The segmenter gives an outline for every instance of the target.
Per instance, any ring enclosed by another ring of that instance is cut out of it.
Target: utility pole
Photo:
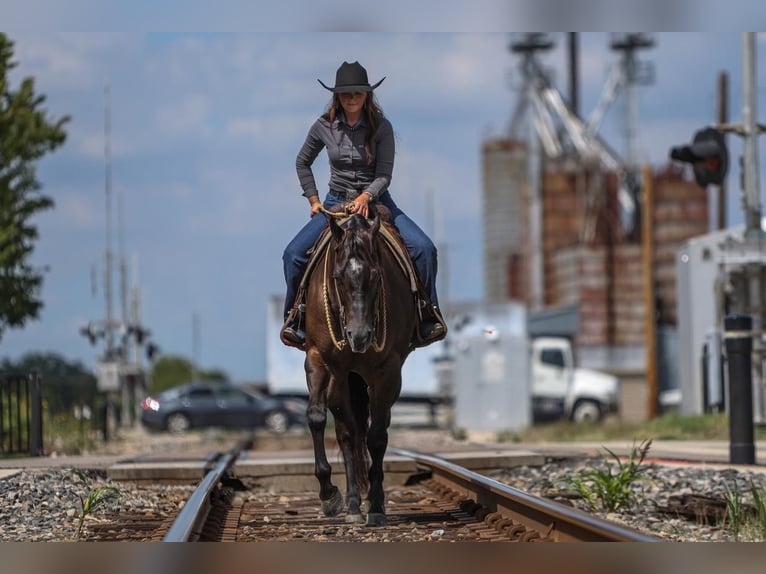
[[[118,194],[118,238],[119,260],[120,290],[120,301],[123,338],[122,351],[122,360],[127,362],[129,357],[128,341],[129,339],[126,328],[130,323],[130,318],[128,308],[127,268],[125,257],[124,230],[123,191],[122,188]]]
[[[728,80],[728,74],[725,72],[720,72],[718,77],[717,86],[717,120],[720,126],[729,122],[728,104],[729,95]],[[716,229],[725,229],[727,216],[727,201],[726,184],[724,180],[717,188],[717,220]]]
[[[131,299],[131,321],[133,325],[141,326],[141,304],[140,295],[138,258],[134,255],[132,262],[132,276]],[[139,373],[142,369],[142,358],[143,336],[134,344],[134,360]]]
[[[135,384],[136,372],[134,368],[129,368],[130,332],[129,328],[131,324],[128,309],[127,275],[125,256],[124,233],[123,192],[121,188],[118,194],[118,240],[119,262],[121,320],[120,374],[122,405],[121,427],[132,427],[135,422]]]
[[[111,156],[110,133],[110,104],[109,100],[110,92],[108,80],[104,87],[104,141],[105,175],[106,215],[106,240],[105,263],[105,311],[106,317],[105,326],[106,348],[106,361],[113,360],[114,348],[112,298],[112,280],[111,221],[112,203],[111,180]]]
[[[756,39],[755,32],[744,32],[743,37],[743,94],[744,98],[743,115],[744,139],[744,185],[746,216],[745,243],[750,242],[755,253],[763,253],[765,241],[761,223],[762,214],[759,184],[758,139],[760,131],[757,121]],[[763,298],[763,265],[759,260],[755,260],[747,266],[748,296],[752,320],[752,368],[755,396],[754,395],[755,418],[757,422],[764,422],[763,358],[763,348],[762,341],[764,305]]]
[[[120,386],[120,377],[119,366],[115,370],[114,328],[114,320],[112,306],[112,251],[111,224],[112,202],[111,177],[111,151],[110,136],[111,132],[110,117],[110,87],[107,79],[104,88],[104,148],[105,170],[106,223],[105,274],[105,320],[104,329],[106,344],[104,363],[110,371],[110,378],[113,382],[106,391],[106,399],[104,427],[104,434],[105,438],[111,437],[111,429],[116,428],[114,397],[114,382],[118,390]]]
[[[568,39],[569,74],[570,92],[570,108],[575,115],[579,117],[579,57],[578,32],[568,32]]]
[[[658,380],[657,357],[656,308],[655,302],[653,212],[654,206],[653,176],[650,166],[644,166],[642,175],[643,185],[642,218],[642,270],[644,289],[645,323],[645,344],[647,395],[647,415],[649,419],[656,418],[658,409]]]
[[[743,93],[744,97],[743,116],[744,140],[744,185],[746,216],[746,237],[760,239],[764,236],[761,225],[761,204],[759,186],[758,137],[760,130],[757,120],[756,46],[755,33],[746,32],[743,36]]]
[[[194,311],[192,317],[192,382],[196,381],[198,377],[198,368],[200,357],[200,321],[198,312]]]

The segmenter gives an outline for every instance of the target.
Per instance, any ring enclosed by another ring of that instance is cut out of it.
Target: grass
[[[79,539],[81,535],[84,524],[86,518],[92,514],[98,509],[113,501],[118,501],[121,496],[120,490],[116,487],[108,486],[92,488],[89,480],[83,471],[76,469],[72,469],[72,473],[80,479],[87,489],[87,494],[85,498],[80,497],[81,509],[79,516],[75,537]]]
[[[46,452],[56,452],[60,454],[75,455],[91,451],[97,446],[99,439],[99,432],[94,429],[92,421],[84,421],[78,420],[68,414],[58,414],[53,416],[45,416],[43,423],[43,445]]]
[[[570,477],[562,482],[567,486],[573,489],[591,509],[612,512],[630,508],[634,502],[635,494],[632,485],[640,479],[646,467],[642,465],[651,445],[651,440],[647,439],[641,442],[637,447],[634,442],[628,461],[624,461],[612,451],[604,447],[611,460],[604,456],[603,466],[591,466],[577,476]]]
[[[733,486],[726,485],[726,491],[725,498],[727,507],[725,525],[733,534],[736,541],[766,541],[766,487],[756,484],[750,479],[748,491],[749,498],[735,481]]]
[[[655,440],[729,440],[728,416],[724,413],[686,416],[674,413],[663,415],[652,420],[640,423],[623,422],[617,419],[608,419],[600,423],[575,423],[567,421],[536,425],[521,431],[498,433],[498,442],[592,442],[625,440],[632,441],[637,437],[649,437]],[[766,439],[766,428],[758,426],[755,430],[755,439]]]

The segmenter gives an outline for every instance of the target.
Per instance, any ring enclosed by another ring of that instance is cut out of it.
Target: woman
[[[373,85],[369,84],[366,69],[357,62],[351,63],[345,62],[337,69],[335,87],[329,87],[319,80],[322,86],[334,94],[326,113],[314,122],[296,159],[296,168],[303,194],[309,201],[311,218],[285,249],[283,256],[285,278],[287,285],[284,313],[286,323],[282,331],[283,339],[289,344],[302,347],[305,340],[300,313],[295,313],[288,324],[288,315],[294,304],[299,285],[308,261],[307,251],[312,247],[327,222],[326,216],[320,213],[321,202],[311,167],[321,150],[326,147],[330,165],[329,191],[323,205],[328,209],[340,203],[354,202],[350,211],[368,217],[370,203],[378,202],[388,208],[429,296],[434,312],[425,314],[418,331],[423,344],[442,339],[446,333],[446,327],[441,321],[436,290],[437,252],[433,243],[421,229],[396,206],[388,190],[394,166],[394,133],[390,122],[384,115],[373,93],[386,77]]]

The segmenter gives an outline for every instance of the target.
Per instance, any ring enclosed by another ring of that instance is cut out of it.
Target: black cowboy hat
[[[335,93],[354,92],[371,92],[379,86],[383,81],[385,77],[375,84],[371,86],[369,83],[366,69],[357,62],[349,63],[344,61],[337,71],[336,76],[335,87],[330,87],[326,85],[318,78],[318,82],[326,89]]]

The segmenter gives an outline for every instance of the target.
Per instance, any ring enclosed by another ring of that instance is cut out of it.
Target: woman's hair
[[[374,159],[373,138],[381,122],[386,117],[373,91],[367,93],[363,109],[363,113],[369,127],[365,141],[365,149],[367,153],[368,160],[368,164],[372,163]],[[334,93],[322,117],[332,123],[342,109],[338,93]]]

